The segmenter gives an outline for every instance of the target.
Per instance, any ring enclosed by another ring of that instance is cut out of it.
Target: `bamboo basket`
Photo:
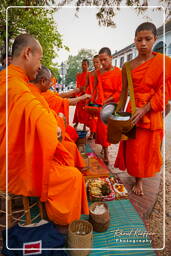
[[[110,222],[110,216],[108,206],[106,203],[98,202],[94,202],[96,203],[91,204],[90,208],[88,209],[90,209],[89,220],[90,222],[93,226],[93,230],[97,232],[103,232],[107,230],[109,226]],[[104,213],[100,214],[96,214],[93,212],[96,206],[101,206],[99,205],[104,205],[104,206],[106,210]]]
[[[81,220],[75,220],[77,221],[73,221],[69,226],[68,231],[68,247],[71,248],[91,248],[92,246],[92,235],[93,229],[92,224],[87,221]],[[90,250],[71,250],[69,252],[71,256],[87,256],[90,252]]]

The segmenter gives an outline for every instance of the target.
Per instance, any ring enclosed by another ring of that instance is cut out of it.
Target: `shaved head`
[[[17,36],[13,44],[12,49],[12,64],[21,67],[25,72],[29,79],[30,80],[31,80],[35,79],[37,74],[41,67],[41,62],[43,55],[43,51],[41,46],[38,40],[35,39],[32,35],[28,34],[22,34],[18,36]]]
[[[38,73],[36,77],[37,78],[31,81],[31,82],[35,84],[37,88],[38,87],[42,93],[43,92],[44,92],[48,90],[52,85],[52,81],[51,79],[52,75],[50,70],[44,66],[42,66]]]
[[[49,69],[47,67],[43,66],[42,66],[37,75],[35,80],[31,81],[34,83],[38,83],[41,79],[45,78],[46,79],[51,79],[51,73]]]
[[[17,36],[13,44],[12,49],[12,56],[14,57],[18,57],[21,53],[24,48],[29,47],[33,50],[31,51],[33,51],[39,47],[41,47],[39,43],[32,35],[28,34],[22,34],[18,36]]]

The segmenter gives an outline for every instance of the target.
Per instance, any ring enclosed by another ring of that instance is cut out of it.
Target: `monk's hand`
[[[73,95],[75,93],[79,93],[80,91],[80,89],[78,88],[76,88],[72,90]]]
[[[137,108],[135,113],[133,115],[131,119],[132,120],[132,124],[134,125],[139,121],[140,121],[141,118],[149,111],[151,107],[150,103],[147,103],[144,107],[140,108]]]
[[[57,127],[57,137],[60,142],[62,142],[62,131],[60,127]]]
[[[84,94],[83,97],[83,99],[90,99],[92,96],[89,94]]]

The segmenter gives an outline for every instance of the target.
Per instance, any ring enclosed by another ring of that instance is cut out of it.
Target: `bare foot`
[[[93,134],[92,132],[88,138],[88,140],[92,140],[93,138]]]
[[[132,189],[132,190],[136,195],[143,196],[144,194],[142,185],[143,183],[143,179],[141,178],[136,178],[136,182]]]
[[[75,123],[73,127],[76,129],[77,129],[78,123]]]

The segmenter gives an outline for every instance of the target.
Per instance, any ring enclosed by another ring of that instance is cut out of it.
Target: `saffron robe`
[[[113,99],[109,102],[113,102],[117,103],[119,100],[120,95],[122,86],[122,78],[120,69],[118,67],[114,67],[114,69],[113,70],[102,73],[98,72],[98,84],[99,82],[98,88],[99,90],[103,90],[103,94],[101,91],[99,94],[99,95],[103,95],[104,99],[103,100],[103,104],[104,102],[104,101],[111,97],[113,97]],[[100,144],[104,147],[108,147],[110,144],[107,139],[107,125],[105,125],[101,120],[99,115],[97,123],[96,138],[96,144]]]
[[[6,166],[8,173],[8,192],[18,195],[29,196],[36,196],[40,197],[41,201],[45,201],[46,208],[49,219],[58,224],[65,225],[79,218],[82,213],[88,214],[89,213],[84,180],[82,175],[78,169],[69,166],[61,165],[53,158],[57,148],[60,153],[60,144],[57,138],[57,122],[52,112],[43,107],[42,105],[31,92],[28,86],[28,78],[25,73],[21,68],[11,64],[7,69],[0,72],[0,80],[1,84],[0,97],[0,109],[1,113],[0,126],[0,190],[5,191],[6,187]],[[8,129],[6,131],[6,70],[8,70]],[[6,136],[8,137],[8,166],[6,162]]]
[[[66,131],[69,135],[69,136],[75,143],[78,138],[77,132],[76,131],[73,127],[69,125],[69,103],[68,99],[67,99],[60,97],[58,93],[47,90],[47,91],[42,93],[43,97],[45,98],[48,103],[50,108],[52,109],[57,113],[61,112],[62,113],[63,113],[66,119]]]
[[[146,114],[143,117],[137,124],[136,137],[135,139],[129,139],[126,141],[121,141],[120,144],[118,154],[114,166],[119,169],[123,170],[127,169],[128,173],[133,176],[141,178],[151,177],[157,172],[159,172],[162,164],[162,158],[160,149],[162,140],[163,130],[163,120],[162,113],[164,105],[163,98],[163,55],[159,53],[153,53],[154,57],[142,64],[135,68],[131,71],[132,75],[133,84],[135,97],[136,107],[142,107],[150,102],[151,106],[151,110]],[[165,83],[167,88],[168,83],[169,79],[169,76],[166,72],[166,78]],[[168,57],[165,58],[167,66],[171,61]],[[130,103],[127,110],[127,111],[131,111]],[[166,100],[165,104],[167,104],[168,96],[166,93]]]
[[[51,110],[55,116],[56,119],[58,124],[62,131],[62,138],[63,136],[62,144],[70,156],[70,160],[69,165],[74,167],[81,168],[85,167],[85,163],[76,145],[72,140],[68,134],[67,134],[65,126],[63,119],[56,114],[58,114],[54,109],[56,110],[58,109],[57,104],[58,98],[62,98],[60,97],[56,97],[54,93],[52,93],[52,97],[49,93],[47,95],[44,93],[41,94],[40,90],[36,86],[36,85],[29,83],[29,87],[31,91],[42,104],[43,106],[49,110]],[[59,162],[62,164],[63,163],[68,165],[68,164],[65,159],[69,160],[67,159],[69,158],[65,155],[67,154],[63,154],[61,158],[60,156],[61,161],[63,158],[63,162]],[[48,104],[48,95],[50,95],[50,100],[51,106],[55,106],[55,108],[53,109],[52,110]],[[59,152],[56,152],[55,155],[57,155],[57,159],[59,159]],[[46,95],[46,97],[45,97],[41,95]],[[60,105],[64,105],[65,104],[58,104]],[[61,99],[60,102],[61,103]],[[53,105],[52,103],[53,101]]]
[[[104,100],[103,91],[102,86],[101,88],[101,83],[97,83],[96,80],[97,75],[96,73],[97,71],[93,70],[95,71],[89,72],[88,79],[88,84],[86,89],[86,93],[91,95],[91,99],[88,99],[86,103],[87,105],[89,102],[93,102],[91,103],[102,105]],[[93,133],[94,131],[96,134],[97,124],[98,117],[89,113],[88,123],[88,127],[89,127],[91,132]]]
[[[73,121],[73,123],[81,123],[87,125],[88,125],[88,120],[89,116],[86,110],[85,109],[86,100],[83,100],[79,102],[76,104],[76,106]],[[80,89],[85,86],[86,86],[86,84],[89,72],[81,72],[83,73],[78,73],[76,76],[76,87]],[[76,96],[80,96],[84,94],[84,92],[79,92]]]

